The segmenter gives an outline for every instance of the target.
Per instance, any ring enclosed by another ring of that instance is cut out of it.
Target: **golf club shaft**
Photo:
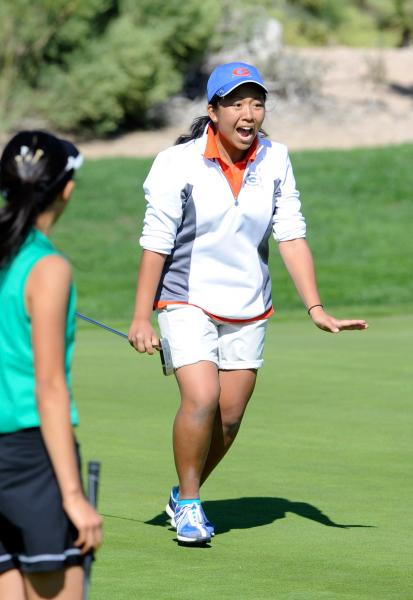
[[[159,346],[155,346],[160,352],[161,356],[162,368],[164,375],[171,375],[174,371],[172,359],[169,342],[166,338],[161,338],[160,341]],[[102,328],[123,338],[128,340],[128,335],[124,333],[106,325],[81,313],[75,312],[77,317],[97,326]]]
[[[126,339],[128,339],[128,335],[124,333],[106,325],[87,316],[81,313],[77,312],[76,311],[76,316],[81,319],[98,326],[115,334]]]
[[[97,506],[97,501],[100,471],[100,463],[96,461],[90,461],[88,464],[88,491],[87,495],[90,503],[95,509]],[[93,557],[92,553],[88,553],[84,561],[84,586],[83,599],[88,600],[92,565],[93,561]]]

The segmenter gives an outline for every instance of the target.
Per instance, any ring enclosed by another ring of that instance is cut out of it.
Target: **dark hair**
[[[0,209],[0,267],[4,266],[18,251],[35,223],[37,216],[53,203],[56,197],[64,188],[67,182],[73,178],[73,169],[67,170],[68,156],[64,142],[51,134],[41,131],[24,131],[15,135],[4,148],[0,161],[0,190],[5,199],[5,204]]]
[[[212,122],[209,116],[205,115],[206,116],[201,116],[194,119],[190,127],[190,132],[187,134],[181,134],[175,142],[175,146],[176,145],[182,144],[198,138],[202,137],[203,134],[207,125],[212,123]]]
[[[204,115],[206,116],[201,116],[194,119],[190,127],[190,132],[187,134],[181,134],[175,142],[175,145],[183,144],[192,140],[200,138],[203,134],[207,125],[213,123],[208,115]],[[216,94],[209,103],[211,105],[215,108],[219,105],[219,98]]]
[[[213,127],[213,123],[208,115],[204,115],[206,116],[201,116],[194,119],[190,127],[190,132],[187,134],[183,134],[179,136],[175,142],[175,145],[183,144],[192,140],[200,138],[203,134],[207,125],[211,124]],[[211,105],[215,108],[221,103],[222,99],[215,94],[209,103]],[[267,133],[262,129],[260,129],[259,132],[262,137],[267,137]],[[266,99],[266,95],[264,92],[264,96]]]

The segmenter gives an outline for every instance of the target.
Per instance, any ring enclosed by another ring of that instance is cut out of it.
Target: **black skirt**
[[[0,434],[0,573],[16,568],[23,572],[50,572],[70,566],[83,564],[84,557],[73,543],[77,538],[77,531],[63,510],[62,499],[54,471],[39,428],[31,428],[8,434]],[[80,472],[80,458],[79,449],[76,442],[79,470]]]

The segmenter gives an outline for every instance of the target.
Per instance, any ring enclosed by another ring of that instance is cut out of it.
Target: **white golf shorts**
[[[259,320],[246,323],[232,323],[222,322],[212,318],[201,309],[192,305],[172,304],[158,311],[158,322],[162,337],[167,338],[170,345],[174,369],[204,360],[214,362],[221,370],[250,369],[257,369],[262,366],[265,335],[267,326],[267,319]]]

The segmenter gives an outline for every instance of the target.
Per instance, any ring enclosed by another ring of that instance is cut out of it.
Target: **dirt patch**
[[[269,98],[265,127],[271,138],[286,144],[291,149],[332,148],[348,148],[364,146],[377,146],[413,142],[413,48],[403,49],[357,49],[337,47],[290,50],[317,62],[325,72],[322,97],[316,102],[310,103],[294,102],[286,103]],[[94,158],[117,156],[149,157],[172,144],[178,135],[188,129],[191,119],[190,115],[186,121],[164,129],[133,133],[108,141],[97,141],[81,144],[81,148],[87,157]]]

